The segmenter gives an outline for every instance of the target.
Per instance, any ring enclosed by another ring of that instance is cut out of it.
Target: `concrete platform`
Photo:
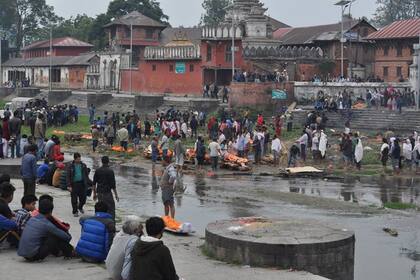
[[[21,163],[21,159],[7,159],[1,160],[0,158],[0,174],[8,174],[12,177],[11,178],[19,179],[21,178],[20,171]]]
[[[354,259],[355,237],[353,232],[334,226],[322,224],[311,220],[274,220],[251,217],[216,222],[208,225],[206,232],[206,247],[208,254],[219,260],[246,265],[265,267],[273,267],[287,269],[291,268],[310,272],[331,279],[354,280]]]

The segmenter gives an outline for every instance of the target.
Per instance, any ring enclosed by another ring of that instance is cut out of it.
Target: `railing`
[[[175,46],[153,47],[146,47],[145,50],[144,56],[146,60],[165,60],[188,59],[201,59],[200,45],[195,45],[193,46]]]

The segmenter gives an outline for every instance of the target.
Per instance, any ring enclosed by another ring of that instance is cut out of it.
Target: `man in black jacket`
[[[176,280],[180,279],[177,275],[169,249],[165,246],[161,240],[165,226],[164,221],[158,217],[152,217],[146,221],[146,229],[148,236],[142,236],[136,243],[131,253],[132,263],[130,277],[131,280],[141,280],[145,279],[162,280]]]
[[[87,193],[87,189],[90,181],[88,175],[89,174],[87,166],[81,161],[81,156],[79,153],[75,153],[73,162],[68,166],[67,173],[67,187],[71,194],[72,214],[73,212],[74,217],[78,217],[79,213],[84,214],[83,206],[85,205],[86,201]]]
[[[113,197],[112,192],[114,192],[115,199],[119,202],[118,194],[116,188],[116,184],[115,175],[113,171],[109,166],[109,157],[105,156],[101,158],[102,163],[102,167],[97,169],[94,175],[93,182],[93,198],[95,201],[104,202],[108,205],[108,213],[112,215],[112,216],[115,221],[115,202]]]
[[[15,159],[15,156],[19,158],[21,157],[20,152],[21,129],[22,121],[19,117],[19,113],[20,112],[16,111],[14,112],[14,116],[13,118],[9,120],[9,130],[11,142],[11,157]]]

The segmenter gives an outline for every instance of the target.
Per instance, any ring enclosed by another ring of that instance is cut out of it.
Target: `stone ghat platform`
[[[403,110],[402,114],[382,108],[380,110],[368,109],[352,110],[350,122],[350,125],[353,131],[361,130],[363,131],[367,130],[376,133],[389,131],[393,131],[397,133],[410,133],[420,130],[420,111],[408,110]],[[344,131],[344,125],[347,120],[347,113],[338,111],[340,112],[325,112],[328,119],[327,124],[327,128],[333,128],[341,130],[339,131]],[[294,120],[294,127],[301,127],[306,123],[307,115],[313,110],[303,110],[293,112]]]
[[[0,159],[0,174],[9,174],[11,178],[18,179],[22,178],[21,177],[20,171],[21,163],[21,159]]]
[[[322,224],[311,220],[294,220],[282,219],[274,220],[253,217],[219,221],[208,225],[206,229],[206,250],[209,255],[219,260],[228,262],[260,267],[272,267],[286,269],[290,268],[305,271],[331,279],[354,280],[354,262],[355,236],[353,232],[334,226]]]

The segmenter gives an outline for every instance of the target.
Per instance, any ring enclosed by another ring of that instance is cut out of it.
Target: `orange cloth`
[[[166,228],[177,231],[181,229],[182,225],[183,224],[175,220],[168,216],[164,216],[162,219],[164,220]]]

